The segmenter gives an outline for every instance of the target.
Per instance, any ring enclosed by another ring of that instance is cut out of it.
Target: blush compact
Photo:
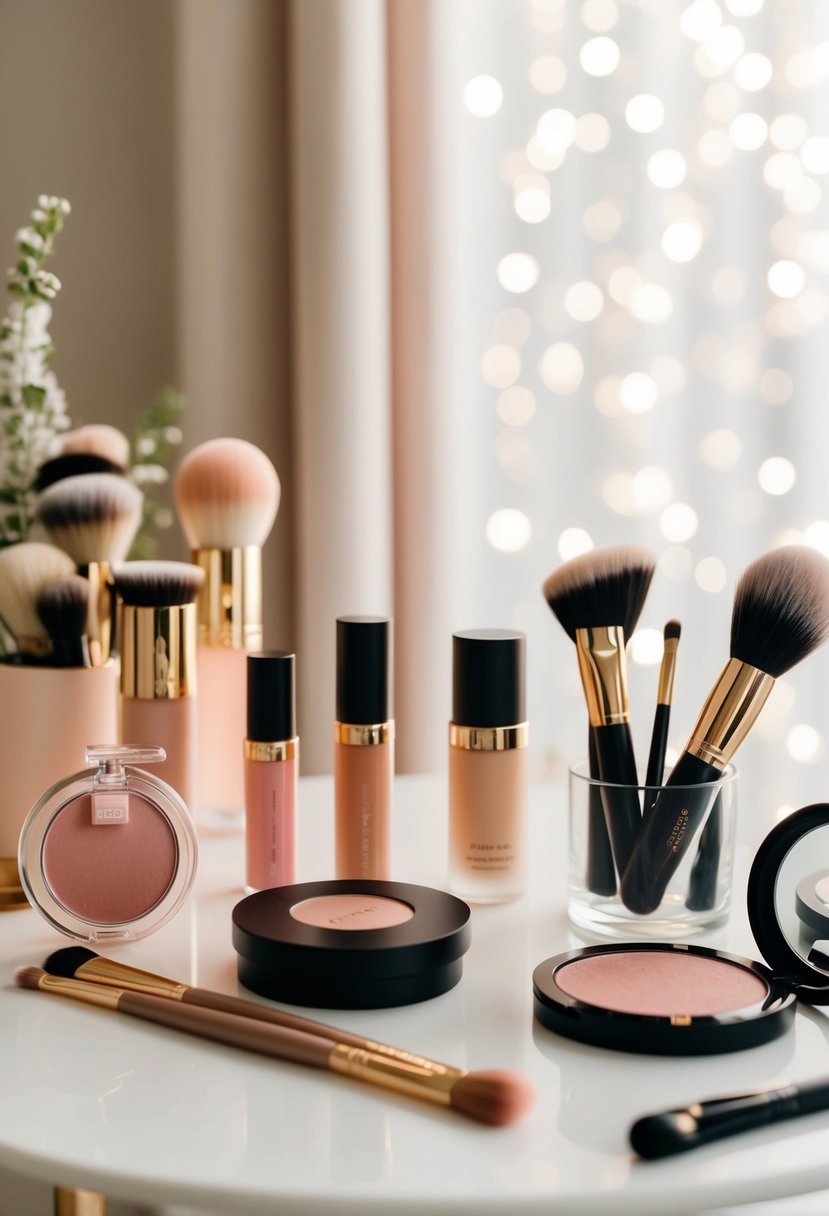
[[[27,899],[53,927],[78,941],[104,943],[138,940],[162,926],[180,907],[192,886],[197,862],[196,832],[188,809],[173,787],[135,765],[164,761],[164,748],[113,746],[87,747],[86,759],[96,767],[75,774],[53,785],[33,807],[23,826],[19,844],[19,871]]]
[[[684,944],[639,943],[598,945],[557,955],[538,964],[533,974],[534,1014],[540,1024],[566,1037],[616,1050],[671,1055],[715,1054],[758,1046],[784,1034],[792,1024],[798,1000],[814,1005],[829,1004],[829,970],[826,957],[802,947],[795,898],[805,875],[823,857],[829,874],[829,804],[817,804],[793,813],[769,833],[755,856],[748,883],[747,902],[752,932],[765,964],[707,947]]]
[[[463,901],[438,889],[387,881],[352,879],[302,883],[260,891],[241,900],[232,911],[233,944],[238,956],[238,978],[246,988],[272,999],[296,1005],[330,1008],[377,1008],[404,1005],[429,999],[450,990],[461,979],[463,958],[470,941],[470,910]]]

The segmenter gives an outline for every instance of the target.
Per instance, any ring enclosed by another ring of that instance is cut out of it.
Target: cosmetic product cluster
[[[269,1001],[328,1009],[381,1009],[431,1000],[457,986],[471,941],[471,905],[519,899],[527,887],[529,756],[525,634],[511,629],[461,629],[451,637],[452,701],[448,733],[448,891],[395,880],[391,845],[395,734],[391,619],[343,614],[337,620],[333,755],[335,876],[296,881],[299,750],[296,707],[297,657],[288,650],[264,649],[262,553],[279,507],[280,481],[268,456],[242,439],[215,439],[195,448],[181,463],[174,485],[177,509],[191,551],[189,562],[126,560],[141,517],[142,497],[113,450],[64,451],[40,470],[37,517],[47,540],[26,541],[0,552],[0,617],[8,633],[0,676],[16,705],[18,762],[8,782],[17,813],[1,816],[8,907],[25,898],[52,926],[78,943],[17,974],[20,987],[74,999],[240,1048],[342,1074],[441,1104],[485,1123],[509,1124],[531,1108],[532,1089],[518,1074],[457,1069],[276,1008],[182,984],[99,956],[89,948],[133,942],[160,928],[182,908],[196,876],[199,832],[245,828],[245,869],[230,928],[239,984]],[[667,922],[681,935],[726,916],[734,790],[731,762],[779,677],[829,636],[829,561],[804,547],[780,548],[750,564],[735,590],[729,655],[675,766],[664,772],[681,624],[667,622],[647,768],[640,779],[630,724],[626,649],[655,575],[656,557],[644,548],[603,548],[563,564],[544,583],[545,600],[573,643],[587,709],[587,763],[571,792],[571,918],[614,937],[627,924],[634,938],[550,955],[532,973],[533,1010],[540,1032],[630,1053],[717,1054],[768,1042],[790,1029],[798,1002],[829,1004],[829,852],[823,869],[807,848],[812,833],[829,828],[829,806],[808,807],[779,825],[758,850],[748,887],[747,909],[762,962],[662,938]],[[702,1109],[694,1139],[677,1111],[652,1118],[633,1135],[644,1156],[680,1150],[740,1123]],[[62,726],[50,768],[36,762],[33,723],[45,700]],[[804,840],[808,860],[781,912],[779,875]],[[777,1096],[754,1106],[770,1117],[788,1117],[794,1108]]]

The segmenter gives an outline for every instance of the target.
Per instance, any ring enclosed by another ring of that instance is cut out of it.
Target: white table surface
[[[66,1186],[83,1187],[138,1202],[192,1204],[226,1214],[281,1212],[286,1216],[449,1213],[677,1214],[829,1187],[829,1114],[812,1116],[657,1163],[640,1163],[627,1148],[626,1130],[637,1115],[712,1095],[829,1073],[829,1018],[801,1009],[793,1032],[771,1044],[733,1055],[682,1059],[621,1054],[566,1041],[532,1022],[532,969],[543,958],[582,943],[565,919],[566,828],[563,790],[538,786],[532,798],[532,876],[529,894],[513,904],[473,910],[472,943],[460,985],[435,1001],[384,1011],[308,1011],[322,1019],[469,1069],[512,1067],[529,1074],[538,1089],[538,1102],[524,1122],[502,1130],[483,1127],[453,1114],[332,1075],[271,1061],[10,985],[12,971],[68,943],[30,909],[0,916],[0,949],[6,986],[0,1001],[0,1164]],[[240,893],[242,840],[233,835],[204,837],[195,897],[177,919],[149,939],[111,952],[131,964],[208,987],[249,996],[237,983],[229,914]],[[395,878],[441,886],[445,871],[446,785],[441,777],[398,778],[395,794]],[[299,879],[332,875],[332,786],[329,778],[301,782],[299,822]],[[740,885],[731,925],[704,941],[757,958],[745,920]]]

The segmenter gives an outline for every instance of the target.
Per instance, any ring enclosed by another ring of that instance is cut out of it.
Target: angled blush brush
[[[585,693],[599,780],[629,789],[600,789],[605,825],[617,871],[623,872],[635,843],[641,821],[641,813],[636,788],[638,780],[630,731],[625,644],[637,621],[653,577],[657,559],[648,550],[633,546],[617,546],[591,551],[566,563],[547,578],[542,591],[551,610],[576,646],[579,668]],[[588,865],[588,882],[601,893],[612,894],[606,862],[601,865],[603,835],[594,799],[590,820],[591,860]]]
[[[619,886],[624,903],[632,912],[651,913],[659,904],[667,886],[710,808],[711,789],[702,787],[697,794],[676,787],[703,786],[718,781],[758,717],[776,679],[815,650],[829,635],[829,561],[816,551],[798,546],[784,546],[758,559],[745,570],[737,586],[732,616],[730,657],[705,704],[685,749],[653,806]]]
[[[54,975],[31,965],[14,973],[18,987],[34,989],[96,1005],[231,1046],[345,1075],[365,1082],[451,1108],[480,1122],[503,1126],[520,1118],[531,1106],[535,1096],[529,1082],[520,1074],[506,1071],[468,1072],[400,1051],[395,1055],[384,1054],[381,1046],[365,1041],[357,1046],[333,1027],[317,1025],[318,1033],[310,1033],[302,1027],[241,1015],[236,1007],[231,1012],[226,1001],[220,1009],[193,1001],[188,1003],[166,991],[163,995],[150,995],[134,982],[119,985],[110,978],[106,984]],[[146,973],[132,973],[154,983],[153,992],[159,992],[159,978]]]

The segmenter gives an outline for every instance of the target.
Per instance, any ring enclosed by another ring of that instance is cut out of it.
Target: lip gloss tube
[[[449,730],[449,877],[451,890],[468,901],[480,903],[504,902],[519,897],[526,887],[528,786],[528,728],[525,699],[525,634],[513,630],[481,629],[453,634],[453,715]]]
[[[336,877],[388,880],[390,867],[390,829],[394,759],[394,722],[391,716],[390,649],[391,641],[391,620],[385,617],[351,616],[336,619],[337,678],[334,760]]]
[[[284,651],[267,651],[247,655],[247,736],[244,742],[244,771],[246,838],[246,890],[250,892],[295,883],[295,833],[299,747],[296,731],[295,695],[295,655]]]

